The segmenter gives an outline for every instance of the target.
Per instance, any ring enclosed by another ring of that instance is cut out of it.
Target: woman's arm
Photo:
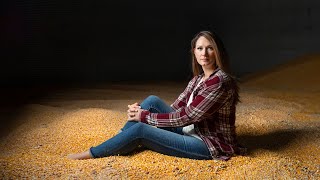
[[[181,108],[181,111],[178,111],[170,113],[151,113],[145,110],[141,111],[139,117],[142,122],[155,126],[160,127],[179,127],[194,123],[200,121],[204,118],[203,114],[211,114],[215,112],[224,105],[227,100],[231,97],[233,92],[232,89],[227,88],[223,87],[222,77],[216,76],[206,82],[205,81],[204,89],[200,91],[198,95],[197,95],[189,106]]]

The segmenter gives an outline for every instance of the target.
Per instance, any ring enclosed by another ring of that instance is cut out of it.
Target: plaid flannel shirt
[[[160,127],[182,127],[190,124],[194,124],[195,131],[206,144],[211,154],[214,159],[221,159],[228,160],[232,154],[241,154],[245,153],[246,148],[243,148],[237,143],[235,129],[235,113],[236,109],[235,104],[235,94],[234,83],[230,77],[219,68],[212,73],[208,79],[199,84],[198,88],[194,89],[203,76],[203,74],[196,76],[189,82],[187,87],[179,96],[171,106],[176,111],[169,113],[150,113],[149,111],[145,110],[141,112],[141,122]],[[187,102],[193,90],[194,92],[194,96],[193,100],[189,106],[187,106]]]

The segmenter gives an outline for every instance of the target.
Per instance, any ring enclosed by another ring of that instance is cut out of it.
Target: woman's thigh
[[[154,128],[148,125],[140,123],[143,128],[143,136],[141,144],[145,147],[154,151],[164,154],[172,156],[182,157],[194,159],[210,159],[212,158],[208,149],[206,145],[203,141],[191,136],[180,134],[166,130],[158,128]]]

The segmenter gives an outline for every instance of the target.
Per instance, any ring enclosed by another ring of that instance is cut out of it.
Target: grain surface
[[[166,82],[154,84],[118,84],[86,88],[75,88],[63,89],[21,107],[15,117],[17,121],[23,122],[7,135],[1,138],[0,149],[0,178],[5,179],[145,179],[320,179],[320,91],[319,72],[313,71],[314,66],[319,67],[319,57],[310,58],[302,63],[296,64],[253,78],[241,84],[241,101],[237,110],[237,132],[241,143],[250,149],[247,156],[237,156],[228,161],[204,160],[195,160],[166,156],[149,150],[134,153],[129,156],[115,156],[97,159],[83,160],[70,160],[65,157],[69,154],[84,151],[115,135],[126,121],[126,106],[130,103],[138,102],[150,94],[158,95],[168,103],[172,102],[184,88],[185,83],[174,83]],[[300,66],[313,72],[309,80],[303,81],[294,75],[298,71]],[[293,75],[297,80],[292,80]],[[300,80],[299,85],[295,84]]]

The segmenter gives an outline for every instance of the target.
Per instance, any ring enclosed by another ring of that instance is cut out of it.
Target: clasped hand
[[[133,121],[131,120],[136,121],[140,121],[141,119],[141,111],[142,113],[143,109],[142,110],[138,103],[135,103],[131,105],[128,105],[127,116],[128,116],[128,120]]]

